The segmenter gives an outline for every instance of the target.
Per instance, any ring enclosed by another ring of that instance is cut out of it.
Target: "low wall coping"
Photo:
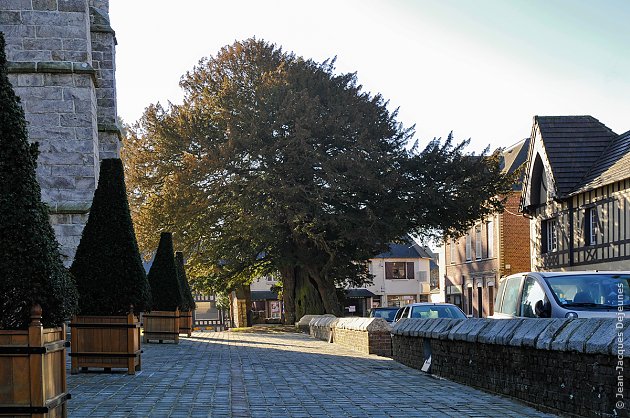
[[[625,347],[630,341],[630,319],[619,321],[615,318],[543,319],[528,318],[502,319],[474,318],[457,320],[453,319],[430,319],[406,318],[398,321],[391,330],[393,335],[423,338],[464,341],[476,343],[530,347],[544,350],[567,351],[612,355],[620,354],[624,357],[630,357],[630,349],[619,351],[619,346]]]
[[[315,318],[326,317],[333,317],[334,319],[334,315],[330,314],[318,315],[307,314],[309,315],[305,315],[302,317],[300,319],[296,324],[296,326],[307,326],[309,325],[311,320]]]
[[[380,331],[390,333],[392,328],[387,321],[382,318],[369,318],[358,317],[354,318],[339,318],[334,325],[335,328],[359,331],[376,332]]]

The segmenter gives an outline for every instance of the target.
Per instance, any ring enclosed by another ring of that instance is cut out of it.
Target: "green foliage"
[[[104,159],[101,164],[98,186],[95,192],[88,220],[83,232],[71,270],[76,279],[80,297],[79,302],[80,313],[86,315],[124,315],[128,313],[132,304],[136,313],[146,310],[150,306],[151,295],[149,286],[140,256],[128,204],[122,163],[120,159]]]
[[[40,304],[43,312],[43,324],[47,327],[59,325],[76,310],[77,296],[74,282],[62,263],[54,233],[50,225],[46,206],[41,201],[41,190],[36,178],[37,144],[28,144],[26,124],[22,107],[8,79],[4,35],[0,32],[0,211],[0,297],[0,329],[26,329],[30,321],[30,309],[33,304]]]
[[[182,309],[187,303],[183,295],[178,274],[174,256],[172,234],[169,232],[162,232],[160,238],[159,244],[150,270],[148,274],[148,278],[153,297],[152,310],[174,311],[178,308]]]
[[[466,155],[463,151],[465,143],[453,147],[451,137],[443,144],[435,139],[421,152],[406,147],[413,137],[413,130],[402,128],[382,97],[363,92],[354,74],[334,74],[334,60],[318,63],[300,58],[264,41],[249,39],[223,48],[216,56],[203,59],[195,69],[184,76],[180,85],[185,89],[184,103],[165,109],[158,105],[149,107],[138,124],[130,132],[125,158],[134,186],[131,196],[136,220],[148,245],[151,231],[168,228],[177,231],[178,245],[189,254],[189,273],[212,288],[233,289],[255,277],[277,271],[282,272],[286,310],[292,313],[296,293],[302,286],[287,282],[303,275],[308,278],[327,312],[340,313],[334,289],[349,283],[358,284],[370,279],[362,262],[384,250],[387,244],[409,233],[434,236],[441,231],[460,230],[501,205],[500,193],[509,190],[510,179],[500,172],[498,157]]]
[[[195,309],[196,304],[192,293],[191,288],[186,276],[184,258],[182,252],[175,252],[175,259],[180,286],[185,302],[181,309],[185,311],[191,311]]]

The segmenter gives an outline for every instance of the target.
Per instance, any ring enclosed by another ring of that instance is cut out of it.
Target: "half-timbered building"
[[[591,116],[534,116],[526,175],[521,202],[521,211],[530,218],[532,270],[554,271],[577,270],[630,270],[630,131],[619,135]]]

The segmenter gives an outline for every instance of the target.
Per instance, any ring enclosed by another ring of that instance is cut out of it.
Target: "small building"
[[[271,323],[283,323],[284,311],[283,301],[280,299],[276,288],[279,284],[278,278],[275,275],[271,274],[256,279],[250,284],[252,307],[252,324]]]
[[[501,213],[494,213],[479,221],[460,238],[445,237],[444,250],[444,287],[445,301],[457,305],[468,315],[474,317],[485,317],[494,314],[494,301],[499,278],[505,275],[530,270],[529,247],[529,220],[518,212],[521,193],[521,183],[518,182],[506,198],[505,211]],[[502,151],[503,170],[509,173],[514,172],[526,162],[530,139],[524,139]]]
[[[364,289],[354,289],[350,290],[358,294],[358,290],[363,290],[364,299],[369,302],[368,308],[387,306],[394,306],[399,307],[410,303],[428,301],[431,293],[430,280],[431,263],[432,259],[428,253],[410,237],[406,237],[404,243],[395,243],[389,244],[389,250],[369,260],[369,273],[373,275],[373,281],[372,285],[366,285]]]
[[[531,269],[539,271],[563,271],[591,269],[604,270],[630,270],[630,132],[618,135],[598,120],[590,116],[534,116],[531,141],[522,197],[521,210],[530,218],[531,238]]]

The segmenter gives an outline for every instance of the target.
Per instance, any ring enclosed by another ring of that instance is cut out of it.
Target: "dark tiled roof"
[[[389,243],[389,251],[384,252],[376,256],[375,258],[431,258],[429,254],[422,248],[414,242],[411,238],[407,238],[407,242],[402,244],[394,243]]]
[[[345,292],[347,298],[365,298],[377,296],[374,293],[366,289],[347,289]]]
[[[527,161],[530,139],[531,138],[526,138],[511,146],[502,152],[503,162],[503,170],[508,173],[512,173]],[[522,189],[522,181],[526,170],[523,170],[519,181],[513,185],[513,190],[518,191]]]
[[[251,291],[251,300],[253,301],[270,300],[276,300],[278,299],[278,295],[276,292],[270,291]]]
[[[584,179],[576,188],[572,194],[574,194],[590,190],[625,179],[630,178],[630,130],[616,138],[604,152],[592,167]]]
[[[598,160],[617,135],[611,130],[592,116],[535,116],[535,123],[539,127],[546,152],[550,162],[557,190],[558,197],[566,196],[577,187],[589,170]]]

